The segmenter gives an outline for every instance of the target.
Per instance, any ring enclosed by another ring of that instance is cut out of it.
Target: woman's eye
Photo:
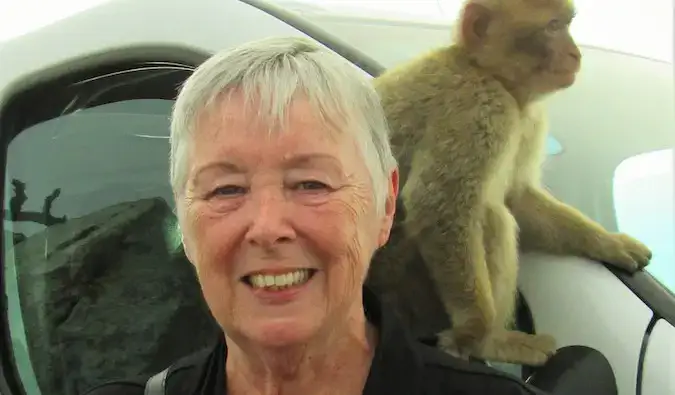
[[[232,185],[228,185],[226,186],[222,186],[215,189],[209,194],[212,196],[229,196],[237,194],[241,194],[246,192],[246,188],[238,186]]]
[[[321,182],[311,180],[313,181],[303,181],[296,184],[295,188],[299,190],[321,190],[326,189],[329,187],[327,185]]]

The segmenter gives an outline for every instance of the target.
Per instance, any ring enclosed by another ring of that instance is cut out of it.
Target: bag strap
[[[170,370],[171,366],[162,371],[150,377],[147,381],[145,387],[144,395],[166,395],[166,380]]]

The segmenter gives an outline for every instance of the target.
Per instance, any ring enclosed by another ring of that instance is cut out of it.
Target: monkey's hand
[[[521,248],[525,251],[531,250],[562,255],[576,255],[607,263],[631,272],[644,268],[650,261],[652,254],[648,247],[637,240],[625,234],[608,232],[606,229],[571,206],[559,201],[544,189],[536,187],[528,187],[516,196],[510,196],[508,204],[518,222]]]
[[[592,249],[588,254],[593,258],[607,263],[631,272],[631,273],[642,269],[649,264],[652,257],[652,253],[648,247],[636,239],[623,233],[606,233],[599,242],[591,245]],[[592,247],[595,244],[596,248]]]

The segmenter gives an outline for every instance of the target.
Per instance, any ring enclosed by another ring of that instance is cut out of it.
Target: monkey
[[[367,281],[376,285],[410,318],[416,308],[410,294],[403,296],[406,277],[417,271],[430,278],[431,291],[418,280],[415,286],[428,299],[439,298],[441,310],[452,324],[437,332],[438,348],[460,357],[539,366],[556,352],[556,340],[549,334],[527,334],[512,329],[517,283],[519,253],[529,251],[584,257],[633,272],[645,268],[653,254],[646,245],[626,234],[610,232],[575,208],[558,200],[542,185],[541,176],[547,130],[546,98],[573,85],[581,68],[582,54],[569,30],[576,12],[570,0],[465,0],[455,25],[453,42],[391,67],[373,79],[390,128],[390,141],[399,166],[400,196],[406,219],[396,219],[409,241],[391,247],[374,262]],[[400,259],[412,243],[422,259],[412,264],[415,268],[403,268]],[[427,328],[440,328],[445,321],[441,319]],[[431,319],[428,313],[421,312],[423,319]]]

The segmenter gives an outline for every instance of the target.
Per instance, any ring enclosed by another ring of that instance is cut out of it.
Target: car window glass
[[[675,177],[673,155],[673,149],[667,149],[644,153],[626,159],[616,168],[613,181],[615,208],[619,231],[630,234],[643,242],[651,248],[653,255],[651,263],[647,266],[647,270],[665,286],[675,293],[675,236],[674,181]]]
[[[28,394],[80,394],[92,386],[111,379],[132,377],[161,370],[171,361],[211,342],[215,329],[201,297],[192,268],[179,248],[172,196],[168,180],[168,134],[171,100],[144,99],[120,101],[84,109],[37,124],[19,133],[9,144],[6,169],[5,230],[5,271],[11,336],[15,358]]]

